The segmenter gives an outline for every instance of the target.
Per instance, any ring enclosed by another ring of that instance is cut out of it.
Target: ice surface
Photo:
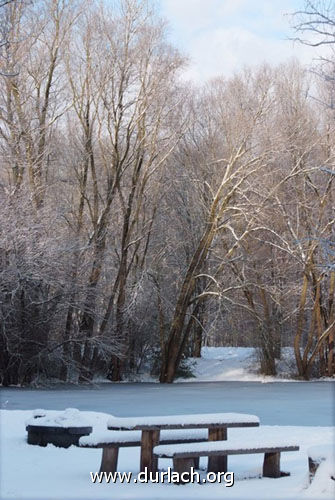
[[[199,413],[235,412],[257,415],[263,425],[312,425],[329,426],[334,425],[334,394],[335,382],[299,382],[285,383],[277,382],[264,384],[257,382],[201,382],[203,383],[167,384],[102,384],[94,386],[66,387],[62,386],[51,389],[39,389],[1,388],[1,408],[6,409],[25,409],[33,411],[37,407],[61,411],[70,406],[75,407],[80,410],[102,412],[125,417],[151,415],[165,415]]]

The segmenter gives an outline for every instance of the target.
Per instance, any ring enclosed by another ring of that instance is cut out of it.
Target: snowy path
[[[201,358],[190,358],[188,361],[191,367],[195,377],[183,381],[191,382],[194,381],[250,381],[267,383],[277,381],[293,382],[296,374],[297,370],[293,348],[289,347],[285,347],[281,349],[281,359],[276,361],[276,366],[277,376],[266,376],[259,373],[259,364],[256,349],[249,347],[203,347],[201,353]]]

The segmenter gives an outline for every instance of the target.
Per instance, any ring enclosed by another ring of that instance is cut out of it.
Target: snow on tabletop
[[[26,421],[26,425],[35,426],[61,427],[85,427],[90,425],[88,421],[82,416],[81,412],[77,409],[69,408],[64,411],[57,414],[56,415],[52,414],[51,415],[46,412],[45,416],[40,417],[36,419],[36,409],[33,413],[33,417]]]
[[[177,452],[196,452],[217,451],[226,450],[252,449],[261,447],[264,448],[275,448],[285,446],[299,446],[298,441],[293,439],[284,438],[262,439],[262,434],[257,434],[259,435],[254,437],[251,435],[246,439],[245,437],[241,438],[234,438],[223,441],[211,441],[196,443],[187,443],[171,445],[159,445],[154,448],[154,453],[161,455],[172,455]]]
[[[93,446],[99,443],[114,443],[112,442],[120,443],[133,441],[135,443],[141,441],[141,431],[115,431],[111,430],[103,431],[99,430],[87,436],[82,436],[79,440],[79,444],[82,446],[89,445]],[[160,441],[169,440],[182,440],[189,439],[190,441],[193,439],[199,439],[208,440],[208,433],[207,429],[178,429],[176,430],[163,430],[160,434]]]
[[[157,416],[135,417],[129,417],[123,418],[111,417],[108,421],[108,427],[119,427],[131,429],[137,426],[152,426],[179,425],[183,426],[204,424],[204,426],[214,424],[220,424],[224,425],[228,424],[242,424],[246,423],[259,424],[259,417],[252,415],[237,413],[215,413],[213,414],[199,414],[183,415]]]
[[[334,445],[316,445],[309,448],[308,448],[307,452],[309,457],[313,460],[317,462],[321,462],[323,460],[331,459],[331,460],[335,461],[335,454]]]

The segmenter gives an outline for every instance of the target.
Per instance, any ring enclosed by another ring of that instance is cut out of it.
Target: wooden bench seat
[[[92,449],[102,448],[102,458],[100,468],[100,472],[116,472],[119,452],[119,448],[126,447],[141,446],[141,431],[101,431],[99,432],[94,432],[88,436],[85,436],[79,439],[79,447],[84,448],[94,448]],[[208,431],[205,429],[187,429],[183,430],[180,429],[176,430],[165,430],[161,431],[160,442],[165,445],[172,444],[180,444],[192,442],[202,442],[208,438]],[[193,466],[197,467],[200,459],[195,459],[192,463]]]
[[[237,443],[226,441],[205,442],[184,444],[177,444],[173,446],[165,445],[159,445],[154,448],[154,456],[157,458],[172,458],[175,471],[181,474],[183,472],[190,472],[194,459],[203,456],[213,457],[243,454],[247,454],[264,453],[263,472],[263,477],[277,478],[287,474],[280,471],[280,452],[299,451],[299,446],[294,444],[281,446],[273,442],[263,442],[259,446],[253,441],[248,443],[247,440],[241,440]],[[214,470],[213,472],[228,472],[226,471]]]

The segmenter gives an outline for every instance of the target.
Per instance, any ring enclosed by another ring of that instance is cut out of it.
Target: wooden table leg
[[[221,456],[209,457],[208,460],[208,472],[212,472],[216,473],[221,472],[227,472],[227,458],[226,454]],[[227,427],[222,427],[224,428],[219,428],[209,429],[208,438],[209,441],[219,441],[227,439]]]
[[[277,452],[273,453],[265,453],[264,455],[263,470],[263,476],[266,477],[277,478],[281,477],[280,466],[280,452]]]
[[[192,458],[174,458],[173,461],[173,468],[175,473],[176,471],[180,475],[185,472],[191,474],[191,468],[194,467],[194,459]],[[181,480],[181,479],[180,480],[179,484],[185,483]],[[190,482],[188,480],[184,482],[186,483]]]
[[[99,473],[100,472],[112,472],[112,473],[116,472],[117,468],[118,457],[119,449],[118,447],[105,447],[104,449],[103,447],[102,459],[100,469]]]
[[[146,467],[148,472],[156,472],[158,463],[158,459],[153,456],[153,447],[159,444],[160,430],[142,430],[141,445],[141,453],[140,472],[144,472]]]

